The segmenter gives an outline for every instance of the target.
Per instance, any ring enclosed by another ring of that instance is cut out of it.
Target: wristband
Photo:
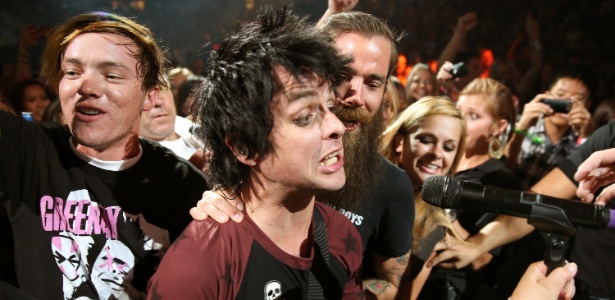
[[[521,136],[527,136],[528,132],[517,127],[514,130],[515,133]]]

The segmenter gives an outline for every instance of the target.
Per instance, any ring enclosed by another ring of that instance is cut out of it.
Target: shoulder
[[[347,269],[351,272],[359,268],[361,263],[363,250],[362,249],[362,240],[356,227],[343,215],[322,203],[316,202],[315,209],[318,209],[322,215],[326,225],[328,237],[330,252],[337,257],[344,263]]]
[[[241,224],[231,222],[224,224],[220,224],[210,219],[203,221],[193,221],[175,241],[164,256],[162,261],[155,274],[150,281],[149,292],[161,297],[178,298],[199,298],[204,299],[219,298],[223,299],[232,297],[223,295],[231,295],[233,290],[233,282],[225,283],[224,278],[237,278],[240,268],[235,266],[240,261],[245,249],[251,249],[247,243],[251,243],[250,237],[240,232]]]
[[[414,197],[412,184],[406,172],[398,167],[394,165],[383,157],[382,158],[384,161],[383,166],[384,174],[379,181],[374,192],[370,193],[370,198],[376,198],[380,206],[384,203],[406,203],[409,207]]]
[[[188,161],[178,156],[171,150],[154,141],[141,138],[140,142],[143,149],[143,154],[142,159],[147,163],[159,170],[163,170],[166,172],[171,172],[183,177],[196,177],[204,180],[205,178],[204,174]]]

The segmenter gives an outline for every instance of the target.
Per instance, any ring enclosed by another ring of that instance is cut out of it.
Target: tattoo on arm
[[[394,258],[387,258],[379,256],[375,261],[378,278],[372,278],[364,280],[363,282],[366,293],[369,299],[370,294],[374,295],[377,299],[387,299],[395,296],[396,294],[402,278],[409,263],[410,253]]]

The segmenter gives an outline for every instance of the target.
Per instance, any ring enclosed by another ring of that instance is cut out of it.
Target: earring
[[[488,153],[490,157],[496,159],[500,159],[502,156],[504,152],[504,147],[498,137],[492,136],[489,141],[488,149]],[[493,149],[496,148],[498,149]]]

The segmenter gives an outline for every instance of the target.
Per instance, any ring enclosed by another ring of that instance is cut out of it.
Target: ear
[[[160,88],[161,87],[157,86],[147,92],[145,100],[143,106],[143,111],[148,111],[155,107],[156,101],[158,101],[160,90]]]
[[[500,119],[495,125],[494,123],[494,130],[492,133],[493,136],[496,136],[505,132],[506,128],[508,124],[508,121],[504,119]]]
[[[402,153],[403,153],[404,142],[404,138],[402,135],[398,134],[396,134],[393,140],[393,144],[395,148],[395,154],[399,155]]]
[[[248,166],[252,167],[256,166],[257,161],[257,157],[249,158],[248,157],[247,153],[242,153],[242,151],[238,150],[228,137],[225,138],[225,143],[229,148],[237,159],[238,160],[242,163]]]

